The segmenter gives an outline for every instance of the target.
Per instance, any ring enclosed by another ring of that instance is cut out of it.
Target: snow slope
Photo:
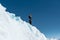
[[[24,21],[19,17],[16,17],[15,14],[7,12],[5,7],[3,7],[0,3],[0,40],[48,40],[43,33],[42,33],[35,27]],[[54,39],[53,38],[53,40],[54,40]]]

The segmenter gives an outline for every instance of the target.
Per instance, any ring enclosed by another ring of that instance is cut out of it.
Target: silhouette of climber
[[[29,23],[32,24],[32,17],[31,13],[28,17],[29,19]]]

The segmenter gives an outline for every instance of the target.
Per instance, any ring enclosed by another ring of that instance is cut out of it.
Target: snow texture
[[[46,38],[44,34],[39,31],[36,27],[31,25],[28,23],[24,21],[19,17],[17,16],[16,18],[15,14],[7,12],[5,7],[3,7],[0,3],[0,40],[50,40],[47,38]],[[50,39],[52,40],[58,40],[56,39]]]

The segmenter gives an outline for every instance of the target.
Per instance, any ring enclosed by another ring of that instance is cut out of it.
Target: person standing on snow
[[[31,13],[28,17],[29,19],[29,23],[32,24],[32,17]]]

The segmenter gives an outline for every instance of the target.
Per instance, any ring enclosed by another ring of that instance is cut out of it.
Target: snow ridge
[[[5,7],[3,7],[0,3],[0,40],[48,40],[48,38],[46,38],[44,34],[39,31],[36,27],[31,25],[28,23],[24,21],[19,17],[17,16],[16,18],[15,14],[7,12]],[[53,38],[53,40],[54,40],[54,39]]]

